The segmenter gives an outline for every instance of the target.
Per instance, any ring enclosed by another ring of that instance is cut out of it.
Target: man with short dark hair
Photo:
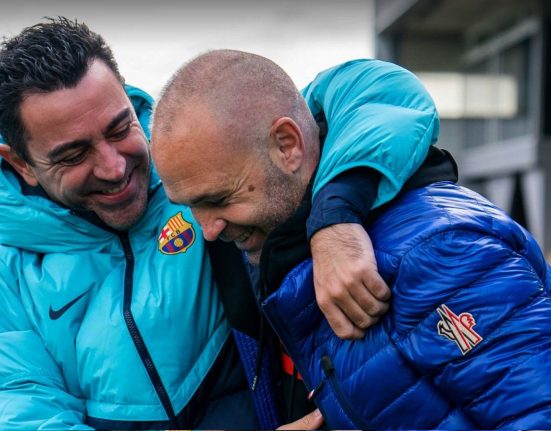
[[[170,203],[151,164],[148,142],[148,129],[152,100],[146,93],[124,84],[106,42],[83,24],[61,18],[31,27],[3,43],[0,53],[0,131],[6,143],[0,145],[0,309],[0,427],[8,429],[71,428],[139,429],[231,427],[236,428],[272,427],[282,422],[274,416],[271,422],[256,419],[246,381],[230,331],[229,317],[258,323],[256,308],[227,317],[223,307],[233,299],[218,291],[213,277],[228,278],[230,273],[212,273],[210,260],[199,228],[188,207]],[[360,259],[349,277],[353,283],[338,287],[338,292],[355,292],[339,299],[329,312],[341,323],[341,336],[357,337],[386,310],[387,288],[373,266]],[[423,134],[399,147],[389,140],[390,151],[397,153],[387,172],[398,188],[422,161],[431,140]],[[354,100],[321,91],[311,99],[321,111],[336,101],[354,104]],[[323,235],[340,230],[334,218],[315,223],[315,241],[323,243]],[[324,259],[342,258],[345,245],[323,253]],[[240,293],[240,302],[254,305],[252,291]],[[316,82],[324,87],[332,81],[332,76],[321,76]],[[367,240],[361,251],[370,253]]]
[[[392,310],[367,331],[364,340],[342,340],[335,336],[315,303],[313,281],[315,277],[311,262],[297,260],[295,236],[306,229],[312,190],[328,163],[336,169],[354,155],[322,148],[326,158],[320,161],[321,145],[320,129],[291,80],[278,66],[264,57],[237,51],[221,50],[203,54],[182,67],[166,86],[155,110],[152,132],[152,154],[170,200],[190,206],[206,237],[233,241],[263,276],[262,309],[291,359],[306,386],[331,429],[547,429],[551,424],[551,271],[534,239],[508,216],[476,193],[456,185],[456,165],[447,153],[434,148],[398,196],[367,215],[359,203],[350,205],[365,215],[365,226],[376,251],[378,270],[393,290]],[[348,67],[366,66],[371,83],[365,91],[351,87],[339,89],[341,95],[360,92],[374,114],[353,125],[344,113],[334,114],[333,131],[354,134],[376,129],[391,112],[387,107],[405,94],[390,85],[394,77],[377,73],[389,67],[386,63],[366,60],[353,63]],[[287,268],[297,265],[279,286],[285,274],[279,261],[286,261]],[[405,108],[396,119],[409,114]],[[269,342],[261,335],[260,346]],[[276,260],[280,270],[272,269]]]

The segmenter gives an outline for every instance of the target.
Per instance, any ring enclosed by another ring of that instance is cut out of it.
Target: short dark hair
[[[100,35],[91,31],[86,24],[62,17],[46,18],[46,22],[40,23],[24,29],[17,35],[3,41],[0,47],[0,134],[16,154],[28,163],[33,164],[26,144],[27,134],[20,113],[20,107],[25,97],[34,94],[51,92],[65,88],[74,88],[84,76],[94,60],[101,60],[110,68],[123,86],[124,80],[120,74],[111,49]]]

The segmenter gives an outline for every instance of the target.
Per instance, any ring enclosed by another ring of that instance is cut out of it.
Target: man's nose
[[[227,226],[227,222],[220,218],[216,217],[216,215],[209,211],[204,209],[196,209],[191,209],[195,218],[201,226],[203,231],[203,235],[206,241],[213,241],[217,239]]]
[[[96,178],[106,181],[112,182],[116,182],[120,181],[124,178],[126,170],[126,159],[118,150],[115,145],[113,145],[105,141],[103,141],[97,144],[96,151],[97,156],[95,162],[94,170],[93,171]]]

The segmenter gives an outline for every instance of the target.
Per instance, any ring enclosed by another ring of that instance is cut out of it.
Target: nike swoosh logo
[[[64,314],[77,302],[84,296],[89,292],[87,291],[86,291],[74,299],[58,310],[54,310],[50,305],[49,312],[49,316],[51,320],[56,320],[58,319]]]

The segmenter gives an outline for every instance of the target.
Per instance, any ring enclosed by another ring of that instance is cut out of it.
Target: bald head
[[[304,100],[291,79],[280,67],[270,60],[259,55],[233,50],[215,50],[199,56],[180,68],[169,81],[162,92],[155,110],[152,130],[154,147],[159,141],[158,137],[173,133],[176,125],[186,124],[186,119],[192,117],[198,111],[207,112],[218,125],[241,137],[235,143],[260,145],[258,149],[263,149],[263,137],[274,121],[282,117],[288,117],[296,121],[309,145],[312,140],[317,140],[317,127]],[[317,141],[311,145],[318,146]]]

